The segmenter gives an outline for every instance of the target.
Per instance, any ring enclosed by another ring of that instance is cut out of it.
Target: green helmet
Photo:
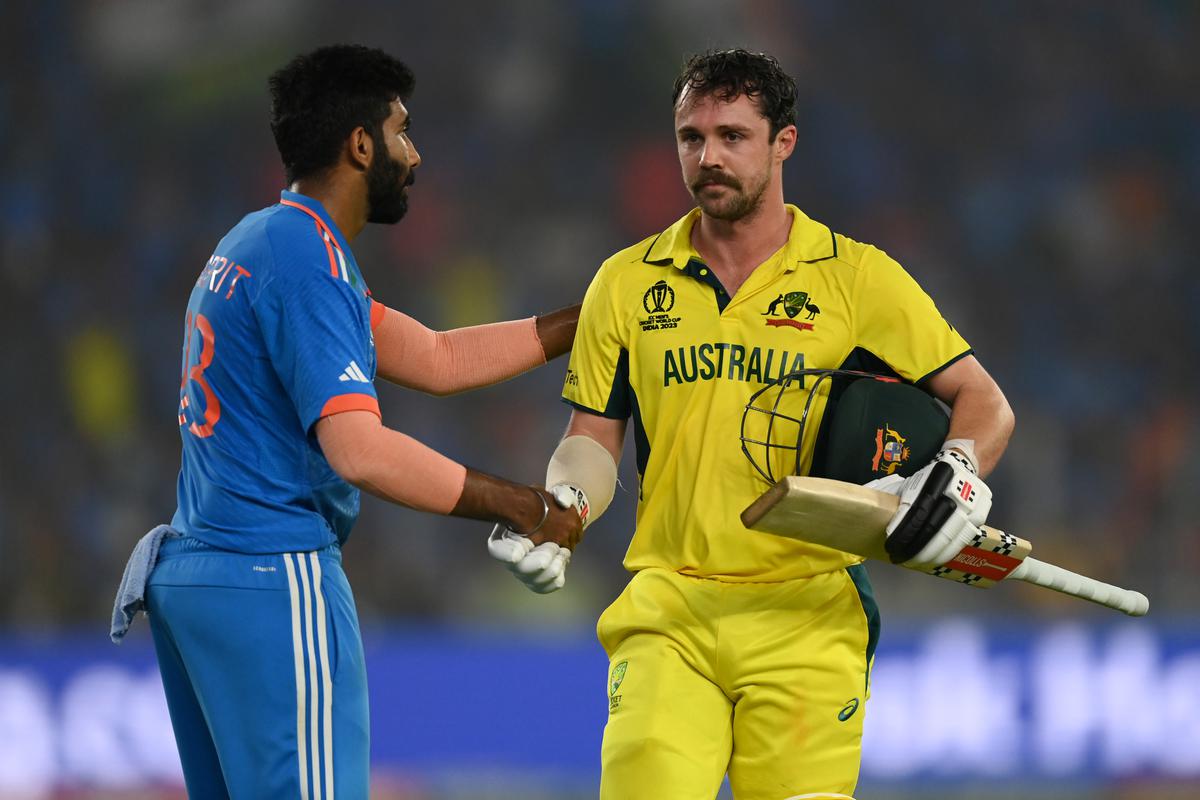
[[[944,442],[948,429],[948,412],[940,402],[922,390],[895,377],[852,370],[800,369],[754,393],[743,411],[741,430],[742,450],[758,473],[772,485],[790,474],[797,474],[804,433],[817,398],[825,399],[809,475],[862,484],[894,473],[906,477],[930,461]]]

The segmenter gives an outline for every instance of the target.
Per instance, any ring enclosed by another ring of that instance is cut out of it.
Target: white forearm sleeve
[[[545,485],[550,489],[560,484],[567,484],[582,490],[586,497],[589,508],[585,524],[590,524],[604,512],[613,498],[617,481],[617,467],[611,454],[605,447],[587,435],[573,435],[564,438],[557,447],[548,464]]]

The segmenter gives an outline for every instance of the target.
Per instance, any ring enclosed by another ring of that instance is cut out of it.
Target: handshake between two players
[[[583,530],[605,511],[612,499],[617,482],[616,462],[611,452],[591,437],[584,435],[568,435],[560,442],[547,467],[546,485],[555,502],[563,509],[574,508],[579,515]],[[537,545],[527,536],[516,532],[502,524],[496,524],[488,540],[489,555],[505,564],[521,582],[533,591],[543,594],[558,590],[565,585],[565,572],[570,560],[571,549],[550,540]]]

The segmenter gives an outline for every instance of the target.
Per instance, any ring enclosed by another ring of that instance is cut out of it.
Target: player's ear
[[[353,165],[364,171],[369,168],[373,153],[374,143],[371,136],[364,127],[359,126],[352,131],[347,140],[347,155]]]
[[[778,132],[773,144],[776,155],[781,162],[790,157],[796,145],[797,139],[797,129],[795,125],[788,125]]]

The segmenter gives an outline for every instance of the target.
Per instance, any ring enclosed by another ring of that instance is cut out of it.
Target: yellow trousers
[[[850,798],[857,783],[870,663],[880,623],[864,568],[857,566],[804,579],[771,583],[734,583],[688,577],[668,570],[640,570],[598,621],[598,636],[610,659],[608,689],[610,713],[603,738],[601,800],[705,800],[716,796],[727,771],[736,800]]]

